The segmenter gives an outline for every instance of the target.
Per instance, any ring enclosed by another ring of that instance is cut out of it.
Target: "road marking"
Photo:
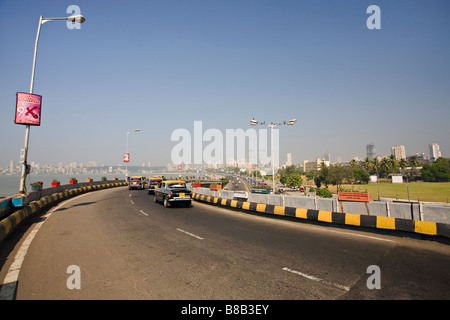
[[[182,232],[191,236],[200,240],[203,240],[203,238],[196,235],[188,232],[181,229],[177,228],[178,231]]]
[[[311,280],[319,282],[336,287],[340,289],[342,289],[346,291],[349,291],[350,289],[349,287],[332,282],[324,280],[320,278],[315,277],[301,272],[284,267],[282,270],[298,275]]]
[[[133,204],[136,204],[131,200],[130,199],[131,204],[135,205]]]
[[[149,215],[142,210],[139,211],[146,216],[147,216]]]
[[[54,212],[69,202],[87,195],[88,194],[83,194],[73,198],[65,201],[44,215],[42,217],[42,221],[38,222],[24,241],[16,254],[14,260],[9,269],[7,274],[4,279],[0,289],[0,300],[13,300],[15,293],[17,285],[19,273],[26,254],[31,243],[40,228],[43,224],[52,214]]]

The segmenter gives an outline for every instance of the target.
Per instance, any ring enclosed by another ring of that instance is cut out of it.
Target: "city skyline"
[[[139,128],[140,132],[130,133],[128,146],[132,165],[150,162],[155,166],[169,164],[172,149],[177,143],[171,141],[171,134],[180,127],[193,133],[194,121],[203,121],[204,129],[214,128],[223,133],[228,129],[248,129],[252,118],[270,123],[297,118],[295,126],[280,129],[280,164],[285,164],[289,152],[295,165],[330,153],[332,162],[349,161],[354,157],[365,158],[367,144],[374,142],[377,154],[389,156],[394,145],[405,145],[407,155],[428,153],[429,144],[439,143],[442,156],[448,157],[450,129],[448,125],[450,93],[447,88],[450,78],[450,25],[447,15],[450,5],[447,1],[323,1],[319,2],[262,0],[234,1],[135,1],[131,4],[125,1],[21,1],[5,0],[0,3],[0,37],[3,49],[0,53],[0,128],[1,144],[0,165],[4,167],[12,160],[17,163],[24,144],[24,126],[14,124],[15,92],[27,92],[29,85],[38,17],[65,17],[70,5],[77,5],[86,19],[79,29],[69,29],[63,21],[51,21],[42,26],[37,59],[34,93],[42,95],[42,122],[40,127],[31,127],[28,163],[88,162],[94,159],[100,163],[121,164],[125,151],[127,132]],[[373,4],[379,6],[381,13],[381,29],[368,29],[366,8]]]
[[[371,160],[374,158],[380,158],[388,157],[391,155],[382,155],[375,152],[375,146],[372,142],[366,145],[367,156],[362,158],[355,156],[344,161],[339,156],[335,161],[331,161],[331,155],[327,152],[323,153],[323,158],[319,156],[313,159],[304,159],[298,163],[292,161],[292,152],[287,152],[285,164],[281,163],[279,167],[293,165],[304,166],[304,162],[324,161],[330,164],[350,163],[354,158],[361,162],[367,157]],[[99,163],[93,159],[87,162],[79,162],[73,161],[69,163],[64,163],[60,161],[56,164],[52,163],[37,163],[33,161],[30,164],[32,168],[40,169],[41,165],[48,168],[54,168],[63,169],[72,168],[76,169],[80,168],[103,167],[113,166],[118,167],[125,166],[125,162],[119,163]],[[402,158],[406,159],[410,157],[415,156],[424,161],[433,161],[442,156],[439,144],[435,143],[428,144],[429,150],[429,157],[425,152],[413,154],[407,154],[406,149],[404,145],[391,146],[391,153],[398,161]],[[204,167],[210,165],[220,165],[220,167],[235,166],[243,165],[253,163],[249,159],[245,158],[243,163],[235,159],[233,163],[224,163],[220,164],[215,162],[211,163],[195,164],[182,164],[182,170]],[[0,166],[0,173],[20,173],[20,163],[10,159],[8,166]],[[132,163],[128,163],[129,166],[139,167],[156,168],[164,167],[177,169],[178,164],[171,163],[153,165],[148,161],[141,164]],[[271,168],[270,163],[262,167]],[[373,155],[372,159],[368,155],[372,153]]]

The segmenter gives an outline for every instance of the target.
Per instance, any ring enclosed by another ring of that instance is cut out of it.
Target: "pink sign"
[[[130,160],[130,154],[129,153],[125,153],[124,156],[124,162],[129,162]]]
[[[15,122],[17,124],[33,125],[40,126],[41,114],[41,108],[42,96],[28,93],[17,92]]]

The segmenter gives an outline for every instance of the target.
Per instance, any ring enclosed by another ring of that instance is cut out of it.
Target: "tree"
[[[316,195],[322,197],[326,198],[330,198],[332,197],[332,193],[330,192],[328,188],[320,188],[316,190]]]
[[[229,183],[229,179],[226,177],[222,177],[221,180],[222,186],[224,187]]]
[[[348,182],[352,180],[353,176],[353,173],[351,168],[337,165],[330,168],[329,168],[327,177],[326,178],[326,184],[328,183],[337,186],[337,190],[339,190],[339,185],[341,185],[344,181]]]
[[[371,167],[374,171],[375,172],[377,177],[379,177],[380,163],[377,158],[376,160],[376,158],[371,161]]]
[[[301,186],[303,182],[303,181],[300,174],[296,173],[291,173],[293,174],[289,174],[286,181],[286,185],[290,187]]]
[[[391,171],[391,163],[389,159],[385,157],[385,158],[382,159],[380,163],[379,168],[381,174],[380,175],[384,177],[387,177]]]
[[[358,183],[362,184],[363,183],[367,184],[370,180],[370,174],[364,170],[360,168],[354,168],[353,170],[353,174],[354,180]]]
[[[424,164],[421,170],[422,179],[427,182],[450,182],[450,159],[438,158],[435,162],[430,164],[428,163]]]

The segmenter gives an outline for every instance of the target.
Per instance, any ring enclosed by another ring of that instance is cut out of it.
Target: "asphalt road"
[[[450,299],[450,246],[432,241],[418,240],[256,216],[196,202],[189,208],[180,207],[164,208],[161,204],[153,203],[153,197],[148,195],[146,190],[129,190],[125,188],[115,188],[84,194],[63,203],[47,217],[37,217],[0,245],[1,281],[5,278],[13,261],[23,250],[24,239],[31,234],[38,222],[43,222],[27,250],[20,267],[15,298],[20,299],[265,299]],[[367,280],[371,283],[380,283],[381,289],[368,289]],[[367,273],[369,266],[379,266],[379,273]],[[80,284],[80,288],[68,289],[68,282]],[[69,266],[79,267],[79,273],[72,271]],[[375,274],[380,276],[373,281]]]

